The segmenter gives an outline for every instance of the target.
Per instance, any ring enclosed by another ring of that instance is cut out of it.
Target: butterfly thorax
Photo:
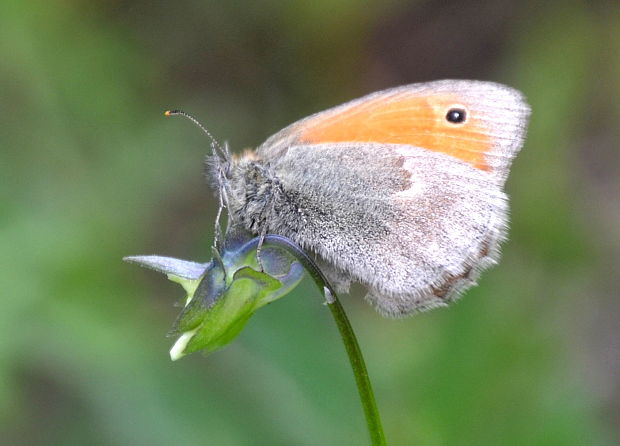
[[[233,224],[240,225],[255,234],[261,233],[270,212],[272,212],[277,199],[282,196],[282,187],[269,164],[262,161],[253,156],[245,156],[231,159],[231,165],[224,186],[226,192],[228,211]]]

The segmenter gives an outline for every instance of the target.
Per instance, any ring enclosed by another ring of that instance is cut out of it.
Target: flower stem
[[[386,445],[385,439],[377,406],[363,357],[353,329],[340,302],[334,293],[332,302],[328,304],[333,317],[340,332],[341,338],[346,349],[353,372],[366,419],[368,429],[372,446]]]
[[[347,352],[364,412],[372,446],[385,446],[386,444],[379,413],[363,356],[353,329],[343,308],[334,290],[313,260],[297,245],[289,239],[275,235],[267,235],[264,240],[265,245],[270,244],[282,247],[292,254],[303,265],[319,288],[323,291],[329,308],[340,333],[342,341]]]

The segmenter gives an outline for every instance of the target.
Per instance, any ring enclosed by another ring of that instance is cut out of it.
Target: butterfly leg
[[[220,220],[223,208],[225,207],[222,188],[219,188],[219,205],[215,220],[215,228],[214,245],[216,249],[220,248],[222,245],[222,233],[220,224]]]
[[[261,257],[261,251],[267,231],[267,225],[263,225],[263,228],[262,228],[260,233],[256,251],[256,259],[261,272],[265,272]]]

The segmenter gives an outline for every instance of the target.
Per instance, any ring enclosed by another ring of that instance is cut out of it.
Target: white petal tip
[[[185,355],[184,351],[187,345],[198,329],[193,330],[188,332],[183,333],[177,340],[173,346],[170,350],[170,357],[173,362],[181,358]]]

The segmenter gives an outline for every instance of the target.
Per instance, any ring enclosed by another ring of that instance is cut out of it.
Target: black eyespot
[[[459,123],[463,123],[466,119],[466,112],[464,109],[458,108],[451,108],[446,115],[446,120],[451,123],[457,124]]]

